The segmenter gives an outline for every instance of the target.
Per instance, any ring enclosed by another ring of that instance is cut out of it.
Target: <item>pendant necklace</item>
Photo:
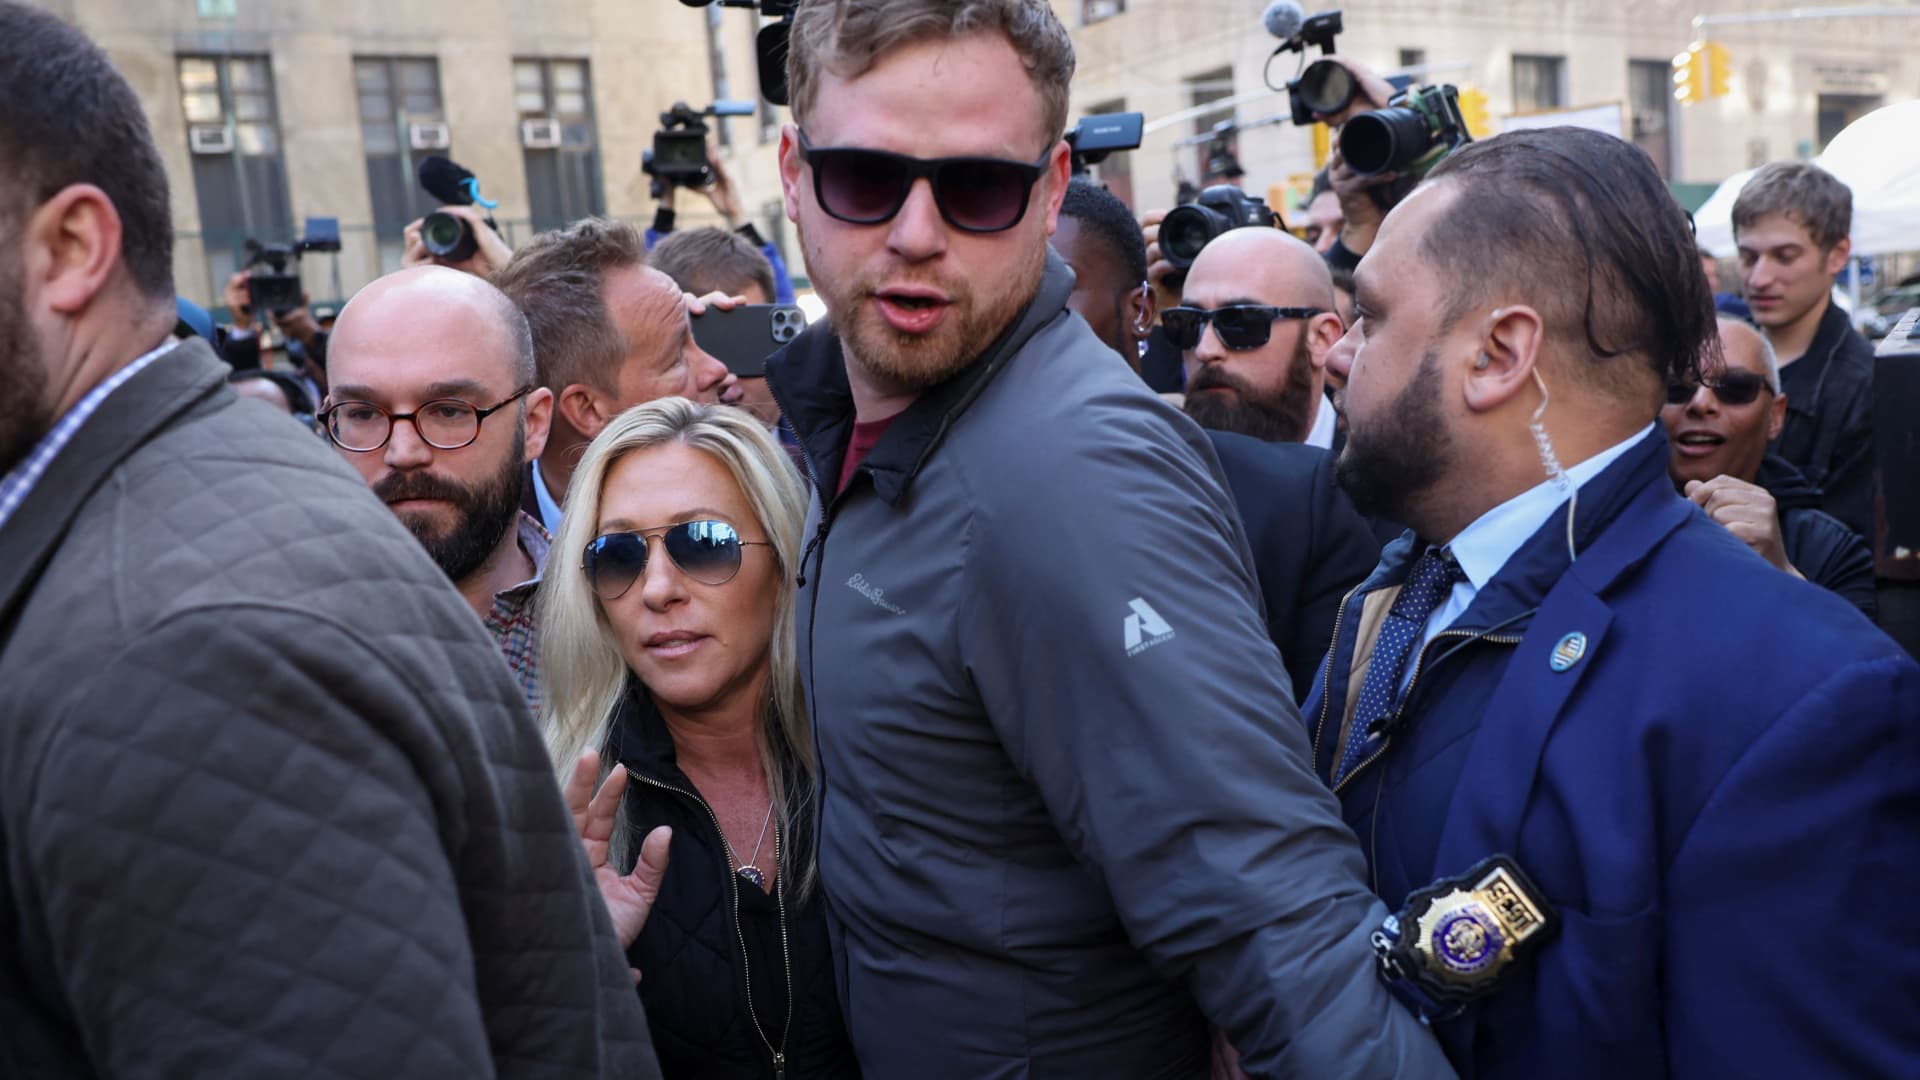
[[[764,844],[766,833],[771,821],[774,802],[770,799],[766,818],[751,858],[745,861],[739,860],[737,852],[723,833],[723,841],[726,845],[730,855],[738,865],[737,872],[740,877],[757,888],[764,888],[765,875],[755,864]]]

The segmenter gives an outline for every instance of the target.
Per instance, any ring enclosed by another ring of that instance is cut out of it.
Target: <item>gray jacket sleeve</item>
[[[594,931],[607,921],[579,880],[585,871],[531,724],[511,711],[510,681],[471,664],[438,671],[401,670],[350,630],[296,610],[264,606],[195,610],[160,623],[101,668],[45,726],[18,835],[33,896],[24,911],[47,951],[45,971],[102,1076],[593,1076],[609,1072],[605,1045],[623,1036],[636,1040],[621,1075],[656,1075],[616,948]],[[443,656],[473,658],[457,641]]]
[[[1364,883],[1364,861],[1332,795],[1312,773],[1307,743],[1280,661],[1259,614],[1256,579],[1213,456],[1190,425],[1156,417],[1087,446],[1053,448],[976,500],[982,509],[967,539],[970,598],[959,627],[965,660],[998,734],[1019,770],[1037,787],[1068,845],[1104,882],[1132,941],[1162,972],[1187,984],[1204,1014],[1227,1032],[1252,1077],[1450,1077],[1437,1043],[1376,979],[1367,938],[1386,912]]]

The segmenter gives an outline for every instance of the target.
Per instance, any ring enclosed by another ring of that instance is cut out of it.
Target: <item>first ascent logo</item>
[[[1125,642],[1127,654],[1131,657],[1171,639],[1174,635],[1173,628],[1142,598],[1135,598],[1128,603],[1131,613],[1124,619]]]

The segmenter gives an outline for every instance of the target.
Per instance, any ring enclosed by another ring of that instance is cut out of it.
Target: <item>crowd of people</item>
[[[96,45],[52,15],[0,0],[0,842],[0,1076],[1328,1077],[1912,1076],[1920,1066],[1920,932],[1899,899],[1920,884],[1920,667],[1874,624],[1869,353],[1827,296],[1849,230],[1847,189],[1807,164],[1768,165],[1733,210],[1749,319],[1718,311],[1685,214],[1632,143],[1570,128],[1515,132],[1459,148],[1394,198],[1335,159],[1306,207],[1306,229],[1233,228],[1176,272],[1157,248],[1159,219],[1072,175],[1065,131],[1073,48],[1045,0],[800,0],[792,24],[780,179],[825,319],[743,376],[699,346],[706,313],[792,299],[785,263],[715,191],[728,230],[583,220],[511,250],[475,215],[476,254],[449,266],[408,235],[407,267],[359,290],[333,320],[251,310],[233,285],[234,333],[217,335],[174,296],[167,177],[131,86]],[[259,367],[262,321],[295,343],[290,371]],[[1362,108],[1385,91],[1356,65]]]

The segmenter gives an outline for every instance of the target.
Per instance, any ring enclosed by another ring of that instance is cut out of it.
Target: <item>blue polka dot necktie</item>
[[[1336,784],[1361,761],[1373,726],[1396,711],[1401,680],[1411,656],[1422,640],[1429,616],[1449,597],[1454,584],[1465,577],[1451,555],[1440,548],[1430,548],[1418,560],[1393,603],[1376,640],[1354,714],[1354,719],[1334,775]]]

